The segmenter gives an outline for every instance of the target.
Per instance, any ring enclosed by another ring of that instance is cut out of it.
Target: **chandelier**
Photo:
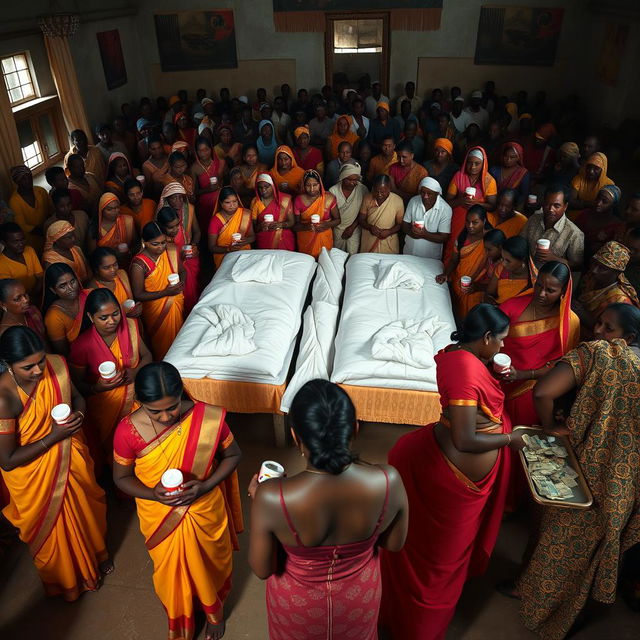
[[[78,14],[64,13],[55,13],[50,15],[40,17],[38,23],[41,30],[46,37],[68,37],[75,34],[79,26],[80,18]]]

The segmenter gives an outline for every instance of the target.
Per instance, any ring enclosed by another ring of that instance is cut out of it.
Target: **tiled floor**
[[[117,569],[106,580],[99,592],[86,594],[74,604],[44,597],[37,575],[25,547],[16,544],[0,563],[0,638],[28,640],[164,640],[167,634],[164,612],[154,593],[151,579],[152,567],[144,546],[133,507],[111,502],[109,514],[109,540]],[[500,596],[493,587],[496,582],[512,574],[526,541],[526,531],[521,523],[505,521],[489,572],[467,585],[449,633],[449,640],[523,640],[536,638],[521,626],[518,617],[518,603]],[[234,587],[227,604],[227,640],[267,640],[263,584],[251,574],[247,561],[247,533],[241,536],[242,550],[235,555]],[[240,466],[240,477],[246,517],[249,505],[244,490],[250,477],[263,459],[278,459],[292,474],[302,469],[303,461],[294,448],[276,449],[273,445],[269,418],[265,416],[231,416],[229,422],[242,448],[244,456]],[[638,638],[640,616],[631,612],[623,603],[617,603],[597,622],[575,636],[576,640],[629,640]],[[383,462],[389,448],[408,428],[390,425],[366,424],[362,428],[355,447],[364,459],[374,462]]]

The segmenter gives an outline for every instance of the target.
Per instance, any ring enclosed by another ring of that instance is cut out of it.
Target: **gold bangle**
[[[42,444],[42,445],[45,451],[48,451],[49,448],[44,441],[44,436],[43,438],[38,441]]]
[[[83,422],[85,418],[85,414],[83,412],[79,411],[76,412],[79,413],[82,417]]]

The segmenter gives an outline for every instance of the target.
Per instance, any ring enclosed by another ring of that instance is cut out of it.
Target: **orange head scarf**
[[[275,156],[275,162],[274,169],[279,173],[277,162],[279,154],[284,154],[288,156],[291,160],[291,168],[298,168],[298,166],[293,153],[291,149],[286,145],[281,145],[276,149]],[[304,132],[308,133],[308,129]],[[295,130],[298,131],[298,129]]]
[[[607,176],[608,162],[606,155],[601,152],[596,152],[589,156],[579,170],[579,175],[584,183],[588,182],[586,174],[586,169],[588,164],[594,165],[600,168],[601,172],[596,187],[591,188],[595,193],[603,187],[611,182],[611,179]]]
[[[438,147],[446,151],[451,155],[453,154],[453,143],[447,138],[437,138],[434,142],[434,148]]]
[[[45,253],[52,250],[54,243],[68,233],[75,230],[75,228],[69,221],[61,220],[53,223],[48,227],[44,247],[44,251]]]
[[[310,138],[310,130],[308,126],[306,125],[302,125],[304,126],[297,127],[294,131],[294,138],[297,140],[301,135],[305,134],[309,136]],[[276,158],[277,156],[278,150],[277,152],[276,150]]]

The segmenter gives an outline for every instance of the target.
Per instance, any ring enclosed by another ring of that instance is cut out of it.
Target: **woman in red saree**
[[[302,183],[304,191],[302,195],[296,197],[293,207],[296,222],[293,228],[296,233],[298,251],[312,256],[317,259],[323,247],[329,250],[333,247],[333,233],[332,229],[340,223],[340,218],[335,195],[325,192],[320,175],[316,171],[310,170],[305,172]]]
[[[194,212],[194,206],[188,201],[184,188],[176,183],[171,183],[164,188],[158,204],[156,218],[161,228],[165,233],[169,242],[173,242],[182,260],[187,276],[184,292],[185,302],[185,317],[196,304],[201,293],[199,247],[201,236],[199,224]],[[163,207],[169,207],[175,215],[169,216],[167,211],[161,217],[160,213]]]
[[[470,206],[479,205],[488,211],[492,211],[496,207],[497,193],[497,187],[494,178],[489,174],[486,153],[482,147],[474,146],[467,151],[462,168],[456,172],[448,188],[446,198],[453,210],[451,225],[451,234],[444,248],[443,261],[446,263],[453,250],[454,243],[464,226],[466,213]],[[473,189],[473,195],[467,193],[466,189]]]
[[[500,349],[509,327],[507,317],[497,308],[487,304],[479,304],[470,311],[460,330],[451,335],[458,342],[436,354],[437,380],[442,412],[440,420],[401,437],[389,453],[389,461],[400,473],[408,495],[411,516],[406,544],[400,552],[381,551],[383,587],[381,625],[387,628],[394,640],[443,640],[467,578],[484,572],[494,547],[503,515],[511,459],[505,448],[521,448],[521,436],[511,433],[511,423],[504,409],[504,394],[487,364]]]
[[[411,198],[418,194],[419,185],[422,179],[428,176],[428,171],[414,160],[414,153],[413,148],[410,142],[402,142],[397,146],[396,151],[398,157],[398,161],[390,166],[389,171],[389,175],[391,179],[391,190],[402,198],[405,206],[405,208]]]
[[[219,191],[223,185],[223,176],[226,164],[224,159],[220,159],[213,151],[210,140],[203,136],[199,136],[196,142],[196,160],[191,167],[191,176],[195,184],[196,204],[196,212],[200,229],[207,229],[218,204]]]
[[[119,421],[139,406],[134,402],[133,385],[138,370],[152,359],[151,354],[141,338],[136,321],[125,317],[118,301],[109,289],[101,288],[92,291],[87,297],[81,333],[72,345],[69,361],[71,375],[75,385],[87,400],[87,419],[85,423],[85,432],[89,441],[94,459],[99,469],[104,461],[111,461],[113,446],[113,434]],[[113,362],[118,370],[113,378],[106,380],[100,375],[99,366],[104,362]]]
[[[293,149],[293,154],[298,167],[305,171],[310,170],[314,170],[323,176],[324,168],[324,159],[321,151],[317,148],[310,145],[311,138],[308,125],[298,127],[294,131],[294,139],[296,144]],[[276,159],[278,153],[280,149],[276,150]]]
[[[255,197],[251,204],[251,209],[255,232],[257,249],[278,249],[295,251],[296,247],[295,236],[292,230],[295,222],[291,196],[279,192],[272,178],[269,174],[264,173],[259,175],[256,182]],[[264,219],[267,215],[271,216],[270,222]]]
[[[506,189],[512,189],[516,191],[517,197],[513,204],[516,206],[522,206],[527,200],[529,194],[530,184],[530,173],[524,165],[524,151],[521,145],[516,142],[508,141],[502,145],[501,154],[502,161],[501,165],[495,166],[490,168],[490,173],[496,181],[498,191],[501,192]]]
[[[155,222],[150,222],[142,229],[143,249],[132,261],[130,273],[134,299],[143,303],[142,317],[155,359],[160,360],[165,356],[184,322],[184,299],[183,292],[185,280],[185,270],[174,245],[168,244],[166,236]],[[178,284],[169,284],[168,276],[179,274]]]
[[[33,330],[46,345],[45,329],[42,315],[38,308],[33,305],[23,283],[19,280],[10,278],[0,279],[0,308],[2,312],[0,320],[0,335],[11,326],[26,326]]]
[[[408,512],[405,492],[395,468],[385,465],[371,465],[360,461],[351,450],[351,442],[356,434],[355,409],[347,394],[336,385],[325,380],[311,380],[299,390],[290,406],[295,442],[308,463],[303,472],[285,478],[268,480],[258,486],[257,475],[252,480],[248,491],[253,498],[249,562],[257,577],[267,580],[267,608],[270,640],[377,639],[377,623],[381,592],[378,549],[383,548],[396,552],[402,547],[407,532]],[[287,560],[277,567],[274,559],[285,554]],[[326,416],[327,429],[318,416]]]
[[[75,601],[84,591],[95,591],[100,587],[101,573],[111,573],[114,565],[109,561],[105,542],[106,526],[106,502],[104,493],[95,480],[92,461],[81,432],[86,402],[71,383],[64,359],[57,355],[45,355],[43,343],[32,330],[26,327],[11,327],[0,338],[0,356],[9,367],[0,377],[0,389],[3,399],[0,415],[0,468],[11,500],[2,513],[19,531],[20,538],[27,544],[47,595],[61,595],[66,601]],[[51,409],[62,402],[70,406],[72,412],[63,426],[51,420]]]
[[[549,261],[542,266],[536,278],[533,292],[513,298],[500,305],[500,309],[509,317],[510,323],[509,333],[504,342],[503,352],[511,357],[512,368],[503,378],[502,386],[506,396],[505,407],[513,423],[526,425],[539,424],[539,419],[534,406],[532,391],[537,379],[543,376],[556,361],[576,346],[579,340],[580,327],[578,318],[571,309],[572,284],[570,270],[564,263]]]
[[[135,378],[135,398],[142,406],[119,423],[114,439],[114,481],[120,490],[135,498],[141,531],[154,568],[153,579],[155,590],[167,614],[170,640],[192,640],[195,636],[195,607],[204,610],[206,617],[205,640],[220,640],[225,630],[223,605],[231,587],[233,550],[238,548],[237,535],[243,528],[242,515],[236,470],[241,452],[225,421],[225,409],[192,400],[185,393],[178,371],[167,362],[154,362],[143,367]],[[161,477],[169,468],[182,471],[184,480],[177,492],[168,493],[161,483]]]

